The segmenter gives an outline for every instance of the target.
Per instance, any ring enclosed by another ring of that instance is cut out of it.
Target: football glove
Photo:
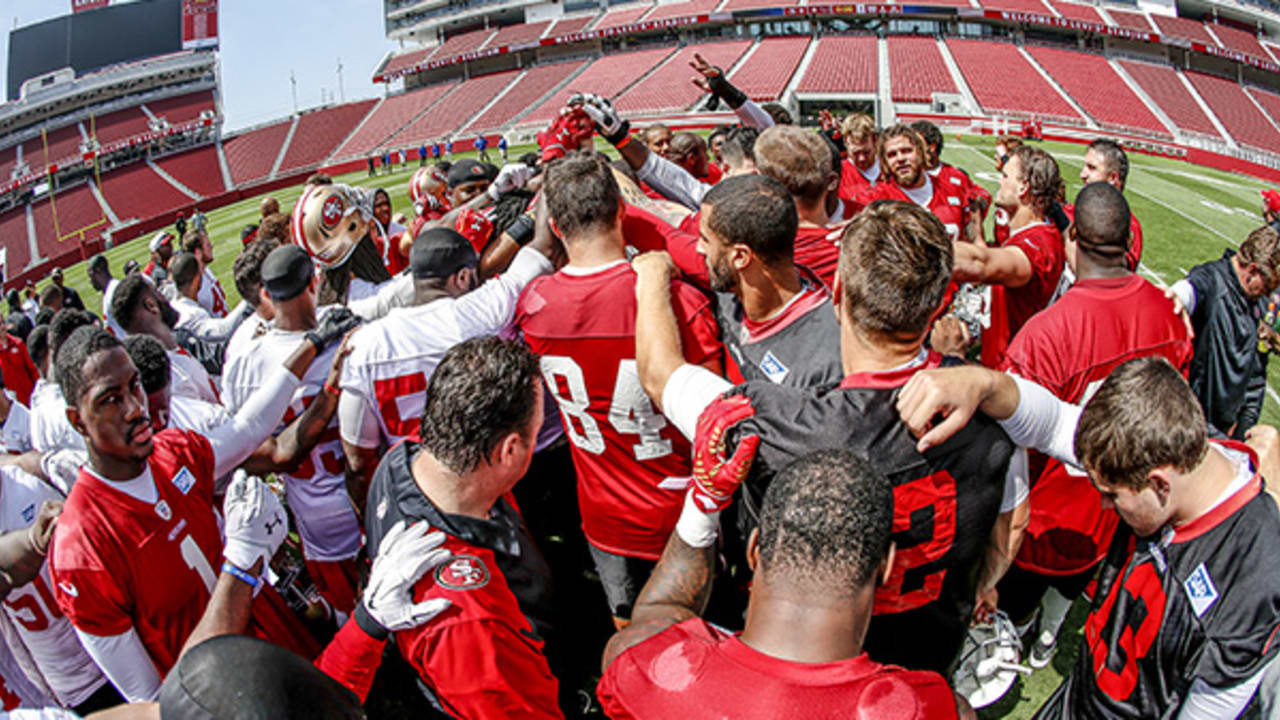
[[[223,508],[226,538],[223,555],[225,559],[238,568],[248,571],[260,557],[268,564],[284,540],[288,531],[288,524],[281,502],[272,490],[259,478],[238,473],[227,488]]]
[[[428,622],[451,605],[448,599],[434,598],[418,603],[413,602],[413,586],[427,573],[452,557],[452,552],[441,547],[445,540],[444,534],[438,531],[432,532],[428,523],[420,521],[409,527],[404,521],[398,521],[380,542],[380,551],[373,563],[368,584],[355,611],[357,622],[365,632],[378,639],[383,639],[391,632],[415,627]]]

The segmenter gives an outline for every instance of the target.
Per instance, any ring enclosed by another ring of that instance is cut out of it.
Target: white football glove
[[[498,175],[488,188],[488,193],[493,201],[497,202],[502,196],[512,191],[523,188],[534,175],[536,171],[523,163],[512,163],[504,166],[500,171]]]
[[[279,499],[261,479],[238,474],[229,485],[225,495],[223,512],[225,520],[226,541],[223,556],[231,564],[243,570],[249,570],[260,557],[268,564],[284,540],[288,531],[287,519]]]
[[[441,547],[445,540],[443,532],[432,532],[428,523],[421,521],[406,527],[405,521],[398,521],[384,537],[361,600],[361,605],[366,615],[388,631],[396,631],[419,626],[429,621],[451,605],[449,600],[441,598],[430,599],[419,603],[413,603],[412,590],[414,584],[428,572],[451,558],[452,552]]]
[[[590,117],[602,135],[613,144],[617,144],[629,131],[629,123],[622,119],[609,100],[599,95],[592,93],[574,95],[570,100],[570,105],[580,105],[581,109]]]

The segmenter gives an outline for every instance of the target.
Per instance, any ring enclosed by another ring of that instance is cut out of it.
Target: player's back
[[[737,637],[693,617],[658,634],[620,654],[606,670],[597,691],[607,715],[616,720],[662,718],[732,718],[744,720],[783,718],[829,719],[846,718],[892,718],[896,720],[944,719],[957,717],[955,696],[943,677],[933,672],[911,671],[874,662],[865,653],[850,659],[827,663],[790,662],[756,651]]]
[[[532,350],[539,355],[544,382],[559,406],[579,479],[579,498],[587,539],[608,552],[657,560],[677,519],[690,473],[690,443],[656,410],[642,387],[635,364],[635,273],[623,259],[615,263],[586,271],[571,267],[534,281],[526,289],[517,306],[515,322]],[[710,301],[693,287],[678,281],[672,283],[672,299],[686,359],[698,365],[721,353]]]
[[[1006,369],[1049,389],[1060,399],[1075,404],[1085,403],[1118,365],[1138,357],[1163,356],[1185,376],[1192,356],[1192,345],[1181,316],[1174,313],[1171,301],[1158,289],[1135,273],[1116,278],[1078,280],[1055,304],[1031,318],[1013,342],[1006,358]],[[1043,574],[1059,575],[1083,572],[1102,558],[1119,523],[1118,514],[1103,509],[1085,473],[1053,459],[1032,462],[1033,471],[1043,467],[1033,479],[1030,498],[1031,517],[1016,564]]]
[[[839,259],[839,244],[845,225],[830,227],[806,226],[798,227],[794,245],[794,264],[811,269],[829,289],[833,287]]]

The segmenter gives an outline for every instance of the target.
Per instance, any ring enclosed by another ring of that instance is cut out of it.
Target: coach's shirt
[[[1210,448],[1225,455],[1237,469],[1236,478],[1209,512],[1176,528],[1167,526],[1154,537],[1134,539],[1129,532],[1118,533],[1103,564],[1076,667],[1036,716],[1038,720],[1077,718],[1187,718],[1236,717],[1252,696],[1264,667],[1277,655],[1276,632],[1280,624],[1280,589],[1274,579],[1280,576],[1280,520],[1275,502],[1256,473],[1257,458],[1245,444],[1212,442]],[[1206,714],[1201,697],[1214,697],[1213,710]]]
[[[913,669],[945,671],[961,647],[974,606],[977,572],[998,514],[1011,511],[1026,499],[1024,462],[1015,462],[1015,446],[995,422],[980,414],[944,444],[921,455],[915,450],[916,440],[895,411],[897,393],[917,371],[956,362],[924,350],[915,360],[891,371],[851,374],[837,385],[805,390],[756,381],[733,388],[698,373],[706,382],[685,382],[687,365],[676,372],[663,391],[663,408],[683,432],[691,433],[699,414],[720,392],[748,397],[756,413],[729,430],[727,455],[743,435],[758,435],[762,440],[741,494],[746,524],[754,526],[767,487],[777,472],[798,458],[822,449],[846,449],[869,456],[893,483],[895,500],[893,534],[897,552],[889,581],[877,589],[873,616],[864,646],[873,659]]]
[[[1122,277],[1080,280],[1054,304],[1032,318],[1014,339],[1006,358],[1005,370],[1041,385],[1065,402],[1084,405],[1115,367],[1135,357],[1163,356],[1186,377],[1193,350],[1185,325],[1161,290],[1134,273]],[[1084,572],[1103,558],[1120,519],[1115,512],[1103,509],[1085,472],[1054,459],[1047,459],[1032,486],[1030,520],[1015,564],[1025,569],[1047,575],[1066,575]]]
[[[420,675],[421,686],[430,701],[452,718],[560,718],[557,679],[551,674],[543,649],[551,615],[550,570],[530,538],[519,514],[506,497],[496,501],[487,520],[441,512],[419,488],[413,476],[412,463],[421,446],[408,439],[395,446],[381,461],[371,480],[366,513],[367,549],[371,560],[377,557],[381,540],[397,521],[425,521],[446,535],[445,547],[454,557],[417,582],[411,591],[414,603],[429,598],[445,598],[453,604],[429,623],[395,633],[395,641],[403,656]]]
[[[606,715],[614,720],[654,720],[670,718],[728,718],[758,720],[786,717],[818,719],[881,717],[897,720],[943,720],[957,717],[955,696],[945,679],[936,673],[906,670],[873,662],[866,653],[846,660],[826,663],[789,662],[754,650],[737,637],[698,618],[688,619],[630,648],[615,659],[606,670],[596,690]]]

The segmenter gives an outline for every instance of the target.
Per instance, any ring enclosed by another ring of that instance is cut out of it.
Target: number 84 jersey
[[[624,259],[601,267],[584,269],[571,266],[532,282],[518,301],[515,323],[533,352],[540,356],[543,380],[558,404],[577,473],[580,510],[587,539],[603,551],[657,561],[678,518],[691,471],[689,443],[652,404],[640,382],[635,363],[635,273]],[[675,280],[672,284],[672,301],[686,361],[696,364],[720,363],[723,353],[710,299],[690,285]]]

